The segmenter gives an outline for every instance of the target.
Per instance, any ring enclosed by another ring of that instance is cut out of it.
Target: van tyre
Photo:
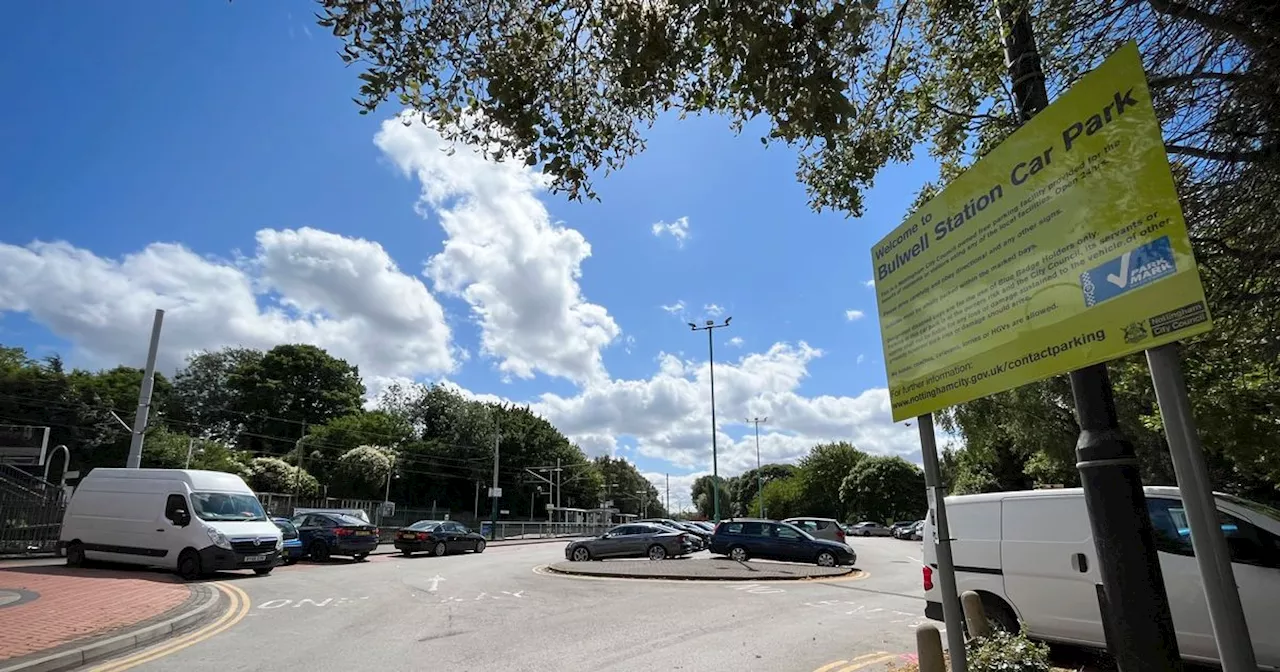
[[[73,542],[66,547],[66,565],[69,567],[83,567],[85,564],[85,554],[83,546],[80,542]]]
[[[325,562],[329,559],[331,554],[328,544],[323,541],[316,541],[311,545],[309,554],[312,560],[316,562]]]
[[[191,549],[184,549],[179,556],[177,566],[177,574],[183,579],[187,581],[193,581],[199,579],[202,575],[201,561],[198,553]]]

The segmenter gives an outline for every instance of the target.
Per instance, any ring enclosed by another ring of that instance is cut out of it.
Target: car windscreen
[[[272,522],[283,532],[286,534],[297,535],[297,528],[292,522],[286,519],[274,519]]]
[[[1219,494],[1219,498],[1236,505],[1250,510],[1268,517],[1276,521],[1280,521],[1280,510],[1258,502],[1231,495]]]
[[[266,521],[267,517],[256,497],[249,494],[210,492],[196,492],[191,495],[192,506],[197,517],[206,521]]]

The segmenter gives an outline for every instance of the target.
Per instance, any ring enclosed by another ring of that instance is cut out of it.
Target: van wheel
[[[83,545],[78,542],[74,542],[66,547],[66,565],[69,567],[82,567],[85,563],[85,555]]]
[[[330,550],[327,544],[323,541],[315,541],[310,548],[310,556],[313,561],[318,562],[326,562],[330,557]]]
[[[994,631],[1002,631],[1014,634],[1020,632],[1020,625],[1012,608],[999,597],[985,593],[980,594],[983,607],[990,628]]]
[[[201,562],[198,553],[190,549],[185,549],[179,556],[177,567],[177,573],[184,580],[191,581],[199,579],[202,574]]]

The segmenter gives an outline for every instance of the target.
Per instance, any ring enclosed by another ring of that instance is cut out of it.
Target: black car
[[[696,542],[694,551],[699,551],[705,548],[708,544],[713,533],[701,527],[688,522],[665,518],[642,519],[636,522],[661,525],[674,530],[682,532],[687,532],[694,535]]]
[[[727,555],[735,561],[744,562],[752,558],[797,562],[815,563],[821,566],[853,565],[856,561],[856,554],[849,546],[828,540],[818,539],[791,524],[771,520],[743,518],[723,520],[717,527],[709,547],[713,554]]]
[[[399,529],[394,536],[394,545],[403,555],[408,556],[415,552],[426,552],[432,555],[441,556],[455,552],[472,551],[479,554],[485,550],[486,542],[483,536],[456,522],[448,521],[422,520]]]

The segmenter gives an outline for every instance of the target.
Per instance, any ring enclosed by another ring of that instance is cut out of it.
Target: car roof
[[[784,519],[782,522],[789,522],[795,520],[808,520],[819,521],[838,522],[836,519],[832,518],[809,516],[798,516]]]

